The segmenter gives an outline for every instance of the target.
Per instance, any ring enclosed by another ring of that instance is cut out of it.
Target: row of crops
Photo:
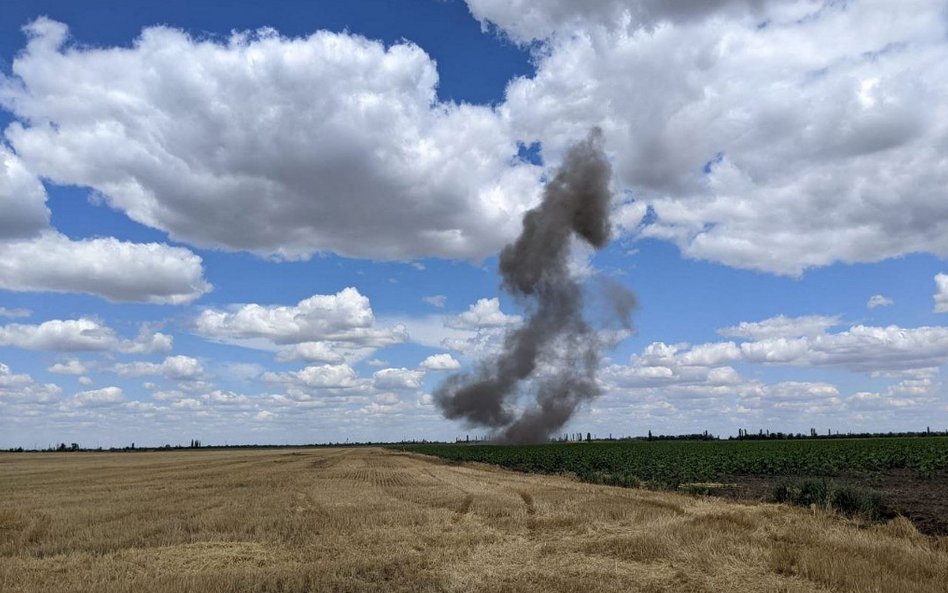
[[[776,441],[637,441],[561,443],[537,445],[502,445],[430,444],[402,446],[402,449],[457,461],[472,461],[494,464],[521,471],[545,473],[573,473],[583,480],[629,485],[645,482],[655,486],[670,487],[688,483],[718,481],[727,476],[755,475],[774,476],[835,476],[847,474],[868,474],[895,469],[905,469],[922,478],[948,468],[948,437],[908,438],[843,439],[807,439]]]

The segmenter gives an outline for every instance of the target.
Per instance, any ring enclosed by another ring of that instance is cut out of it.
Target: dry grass
[[[0,455],[0,592],[239,592],[486,591],[801,592],[805,591],[943,593],[948,589],[948,542],[922,537],[905,519],[871,527],[814,512],[772,505],[735,504],[721,500],[583,484],[563,478],[517,474],[482,466],[453,466],[417,456],[375,449],[291,451],[190,451],[170,453]]]

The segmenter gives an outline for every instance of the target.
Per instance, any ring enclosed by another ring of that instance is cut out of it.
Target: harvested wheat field
[[[448,464],[426,457],[380,449],[334,449],[0,455],[0,592],[153,592],[452,591],[463,592],[728,591],[945,592],[948,581],[948,540],[923,537],[905,519],[871,527],[814,512],[766,504],[746,504],[660,492],[589,485],[566,478],[520,474],[484,466]]]

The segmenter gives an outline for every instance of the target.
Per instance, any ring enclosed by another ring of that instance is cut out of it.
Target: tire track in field
[[[435,473],[428,464],[410,455],[395,453],[381,449],[372,451],[372,456],[363,455],[367,451],[351,452],[343,457],[331,473],[333,478],[357,484],[359,488],[369,487],[381,492],[388,497],[426,509],[444,509],[452,512],[451,523],[457,523],[468,515],[474,503],[475,497],[473,493],[453,481]]]
[[[455,514],[452,518],[452,523],[457,523],[461,521],[469,512],[472,505],[474,501],[473,495],[468,494],[464,499]]]

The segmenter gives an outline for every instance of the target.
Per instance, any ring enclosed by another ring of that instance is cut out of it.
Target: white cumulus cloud
[[[839,316],[824,316],[812,315],[796,317],[789,317],[781,315],[756,322],[742,322],[737,325],[719,329],[718,333],[724,336],[746,338],[757,340],[771,338],[793,338],[803,336],[814,336],[824,334],[827,329],[839,325]]]
[[[82,361],[75,359],[71,359],[64,362],[57,363],[49,367],[48,371],[55,374],[78,375],[83,375],[88,372],[88,368]]]
[[[83,406],[100,406],[116,404],[124,402],[123,390],[120,387],[110,386],[101,389],[79,392],[74,395],[73,401],[77,404]]]
[[[724,10],[690,10],[699,2],[603,2],[587,3],[471,2],[474,12],[524,38],[552,36],[537,50],[537,74],[511,81],[501,110],[520,141],[541,143],[544,160],[553,162],[592,125],[601,125],[620,187],[637,200],[620,219],[630,234],[675,242],[685,256],[786,275],[837,262],[872,262],[919,251],[948,256],[948,200],[944,199],[948,170],[942,165],[948,128],[948,42],[944,33],[944,3],[940,0],[820,2],[794,0],[765,3],[704,3]],[[660,18],[643,21],[635,15],[640,10],[656,12]]]
[[[935,276],[936,292],[933,297],[935,305],[934,306],[934,311],[940,313],[944,313],[948,312],[948,274],[938,274]]]
[[[7,147],[0,143],[0,241],[15,238],[27,238],[35,235],[48,226],[50,213],[46,205],[46,193],[42,184]]]
[[[312,388],[344,389],[358,386],[359,378],[357,373],[351,366],[344,364],[338,365],[314,365],[308,366],[298,371],[283,373],[268,372],[263,374],[263,379],[270,382],[295,384],[301,387]]]
[[[121,241],[114,238],[102,238],[74,240],[54,231],[46,231],[36,238],[12,241],[0,241],[0,288],[13,291],[79,292],[99,295],[111,301],[180,304],[190,302],[211,290],[211,285],[204,280],[202,259],[187,249],[155,243],[144,244]]]
[[[301,301],[294,306],[265,306],[257,304],[239,305],[228,311],[207,309],[196,318],[194,324],[198,333],[211,338],[240,340],[245,339],[264,339],[280,345],[324,341],[346,341],[372,345],[385,345],[399,341],[399,336],[390,331],[374,329],[374,315],[368,299],[350,286],[333,295],[315,295]]]
[[[142,224],[167,231],[175,239],[197,245],[242,250],[293,259],[325,251],[360,257],[402,260],[426,256],[478,259],[491,254],[519,231],[521,213],[539,199],[538,168],[516,158],[518,149],[505,121],[490,107],[438,102],[436,95],[437,73],[434,61],[414,43],[402,42],[389,46],[354,35],[320,31],[306,37],[286,38],[269,29],[233,34],[224,41],[197,39],[169,27],[147,27],[130,47],[69,46],[67,25],[41,17],[25,28],[29,42],[12,64],[12,76],[0,82],[0,103],[19,119],[6,129],[6,139],[35,172],[58,183],[92,186],[112,206]]]
[[[752,9],[764,4],[766,0],[587,0],[580,2],[569,0],[546,0],[542,2],[527,0],[466,0],[472,15],[482,23],[496,26],[516,41],[525,43],[578,29],[601,27],[606,29],[652,27],[662,22],[687,21],[696,20],[723,9],[731,9],[732,13],[742,14],[741,9]]]
[[[741,349],[744,360],[751,362],[782,364],[800,366],[841,367],[858,372],[878,372],[935,367],[948,363],[948,327],[928,327],[904,328],[894,325],[883,327],[856,325],[845,331],[831,334],[796,338],[769,338],[754,342],[741,343]]]
[[[68,352],[91,351],[114,351],[128,353],[148,353],[168,351],[172,345],[172,337],[166,334],[151,331],[143,327],[138,336],[133,339],[124,339],[117,335],[114,330],[101,322],[91,318],[80,318],[67,320],[49,320],[36,325],[24,324],[10,324],[0,327],[0,346],[9,346],[23,349]]]
[[[337,365],[344,362],[351,363],[366,357],[379,348],[405,341],[407,337],[404,326],[378,327],[369,300],[356,289],[350,287],[330,295],[314,295],[292,306],[248,304],[232,306],[226,310],[211,309],[203,310],[194,320],[193,325],[197,333],[210,339],[232,343],[247,347],[276,350],[278,361],[299,360]]]
[[[447,327],[459,329],[476,329],[505,327],[519,322],[522,318],[501,312],[499,298],[495,298],[481,298],[471,305],[468,310],[452,318],[447,319],[445,323]]]
[[[343,354],[351,351],[351,345],[323,341],[321,342],[305,342],[292,345],[290,348],[281,350],[277,353],[277,360],[284,362],[294,360],[300,360],[308,362],[319,362],[333,364],[338,364],[346,361],[346,356]]]
[[[116,364],[111,370],[122,376],[140,376],[161,375],[172,380],[178,380],[191,381],[199,379],[204,375],[204,368],[196,358],[180,355],[166,357],[162,363],[142,362],[143,361]]]
[[[731,343],[702,345],[688,351],[687,344],[668,344],[657,342],[647,346],[640,355],[633,355],[626,365],[613,364],[604,369],[603,378],[606,383],[624,388],[637,388],[644,389],[660,387],[684,386],[717,387],[738,384],[741,380],[739,374],[729,366],[717,366],[721,363],[738,359],[740,355],[735,345]]]
[[[424,375],[424,371],[411,370],[403,368],[388,368],[377,371],[373,374],[373,385],[376,389],[383,390],[402,390],[419,389]]]
[[[883,295],[878,295],[878,294],[870,297],[866,304],[867,308],[872,309],[879,307],[885,306],[889,306],[894,304],[894,300]]]
[[[438,371],[455,370],[460,368],[460,362],[447,353],[438,354],[432,355],[423,360],[419,366],[423,369],[431,371]]]
[[[46,193],[41,182],[27,170],[19,158],[0,143],[0,290],[24,291],[76,292],[94,294],[113,301],[180,304],[192,301],[212,288],[203,278],[202,259],[187,249],[155,243],[143,244],[120,241],[112,237],[74,240],[48,227],[49,215],[46,205]],[[21,316],[22,310],[13,311],[14,315],[5,311],[5,316]]]
[[[653,343],[645,347],[641,354],[633,356],[628,366],[614,365],[614,372],[626,367],[626,376],[652,379],[680,379],[686,373],[705,373],[709,368],[736,362],[803,367],[836,367],[854,372],[878,375],[904,376],[908,371],[929,373],[948,362],[948,327],[925,327],[905,328],[894,325],[884,327],[856,325],[835,333],[825,332],[826,327],[839,324],[837,319],[813,317],[788,318],[780,316],[759,322],[744,323],[721,332],[730,335],[742,335],[750,339],[739,344],[730,341],[697,345]]]
[[[32,377],[26,374],[14,374],[8,365],[0,363],[0,408],[5,404],[38,404],[58,401],[61,390],[56,384],[41,384],[34,381]]]
[[[446,304],[447,298],[445,295],[433,295],[429,296],[422,297],[423,301],[437,308],[444,308]]]

